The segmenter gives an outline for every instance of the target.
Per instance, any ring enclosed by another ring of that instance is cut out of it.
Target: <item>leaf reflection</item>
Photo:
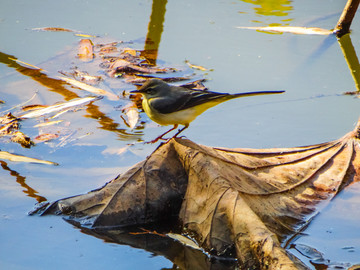
[[[36,199],[38,203],[40,203],[48,200],[44,197],[37,194],[38,192],[34,189],[30,187],[30,186],[26,184],[26,177],[22,176],[17,172],[9,168],[6,162],[0,160],[0,164],[3,169],[10,172],[10,175],[15,177],[16,178],[16,182],[18,183],[24,188],[23,192],[28,196]]]

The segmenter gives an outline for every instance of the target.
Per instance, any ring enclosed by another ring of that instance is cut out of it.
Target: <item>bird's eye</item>
[[[151,95],[155,93],[155,89],[153,88],[148,88],[146,91],[147,94]]]

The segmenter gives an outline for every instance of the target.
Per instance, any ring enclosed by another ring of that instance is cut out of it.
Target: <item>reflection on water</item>
[[[79,97],[77,94],[65,88],[66,83],[64,81],[48,77],[48,76],[39,69],[29,68],[19,64],[16,61],[17,57],[0,52],[0,63],[6,64],[8,67],[13,68],[21,74],[30,78],[42,85],[46,87],[49,91],[55,92],[62,95],[66,101]]]
[[[0,63],[3,63],[19,72],[23,75],[27,76],[44,86],[49,90],[57,93],[63,96],[65,100],[71,100],[80,97],[74,92],[69,90],[65,87],[66,83],[62,80],[53,78],[50,77],[46,74],[40,69],[35,69],[26,67],[21,65],[16,62],[17,57],[0,52]],[[116,132],[122,140],[133,140],[137,138],[143,134],[139,131],[133,132],[127,129],[117,128],[121,125],[115,121],[102,112],[99,107],[91,103],[92,104],[87,105],[87,110],[88,114],[87,117],[94,119],[99,122],[100,128],[107,131]]]
[[[34,189],[30,187],[30,186],[26,184],[26,177],[22,176],[17,172],[9,168],[6,162],[0,160],[0,164],[1,166],[4,170],[9,172],[12,177],[13,175],[16,179],[16,182],[19,183],[24,190],[23,191],[26,195],[35,199],[36,199],[37,202],[40,203],[47,200],[46,198],[37,194],[38,192]]]
[[[359,93],[360,89],[360,64],[354,47],[351,40],[350,34],[347,34],[338,39],[339,43],[343,53],[346,61],[350,70],[352,76],[354,80],[356,88]]]
[[[167,0],[153,0],[152,11],[150,18],[150,21],[148,25],[148,30],[146,38],[145,43],[144,51],[142,52],[142,56],[144,56],[151,64],[156,65],[157,56],[163,30],[163,26],[165,18]]]
[[[262,16],[270,16],[285,17],[289,15],[290,11],[294,10],[292,4],[291,6],[291,1],[287,0],[240,0],[246,3],[252,4],[256,7],[253,8],[256,14]],[[280,21],[284,22],[288,22],[292,20],[291,18],[286,18],[288,19],[283,19]],[[275,25],[281,25],[279,24],[269,23],[268,25],[274,26]],[[264,23],[264,22],[257,20],[253,20],[253,22],[257,22]],[[287,24],[282,24],[285,25]]]
[[[141,126],[135,128],[135,131],[131,131],[127,129],[121,128],[119,128],[120,124],[116,122],[110,117],[103,113],[98,106],[92,103],[91,103],[86,106],[87,107],[86,111],[90,114],[84,116],[90,118],[97,120],[100,125],[100,128],[107,131],[115,132],[121,140],[134,140],[134,138],[142,136],[144,134],[138,130],[144,128]]]
[[[142,234],[140,228],[110,229],[88,229],[81,226],[71,220],[66,220],[70,223],[80,228],[82,232],[96,237],[102,239],[106,242],[114,243],[122,245],[128,245],[132,247],[146,250],[158,256],[164,256],[174,263],[172,268],[161,268],[164,270],[168,269],[197,270],[208,270],[212,269],[223,270],[231,270],[238,269],[237,259],[231,258],[222,258],[211,256],[211,257],[200,250],[192,248],[183,244],[180,242],[166,236],[168,224],[162,224],[164,231],[159,234],[159,231]],[[155,226],[159,229],[159,224]]]

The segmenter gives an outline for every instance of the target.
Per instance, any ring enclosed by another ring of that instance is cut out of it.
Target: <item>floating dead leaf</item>
[[[2,151],[0,151],[0,160],[7,160],[15,162],[22,162],[37,163],[51,165],[57,165],[59,164],[54,162],[32,158],[20,155],[12,154],[8,152]]]
[[[165,73],[169,71],[169,70],[165,68],[161,68],[150,66],[141,66],[120,58],[118,59],[117,59],[110,65],[110,69],[108,73],[110,77],[115,77],[120,76],[124,73],[128,74],[129,73],[145,73],[150,74],[161,73]]]
[[[102,77],[100,76],[94,76],[90,75],[86,72],[82,72],[77,70],[74,70],[74,77],[79,81],[90,84],[95,85],[102,81]]]
[[[30,148],[32,146],[36,144],[26,135],[20,131],[16,131],[11,134],[11,141],[18,143],[22,146],[26,148]]]
[[[87,84],[83,82],[78,81],[74,79],[69,78],[60,76],[58,76],[58,78],[68,83],[81,89],[89,92],[95,94],[99,95],[106,96],[111,100],[118,100],[119,98],[118,96],[105,90]]]
[[[0,124],[3,125],[10,123],[18,119],[18,118],[14,116],[13,116],[10,112],[5,115],[6,116],[0,117]]]
[[[206,79],[201,79],[193,81],[192,81],[188,83],[180,85],[183,87],[191,89],[202,90],[204,91],[208,89],[203,83],[205,80]]]
[[[36,69],[40,70],[44,70],[36,66],[22,61],[14,58],[10,58],[9,56],[9,59],[15,61],[17,63],[27,67]]]
[[[90,38],[98,37],[99,36],[87,34],[82,34],[76,33],[78,34],[73,34],[76,36]]]
[[[203,250],[194,240],[180,234],[172,233],[167,233],[166,235],[171,238],[177,241],[178,241],[184,245],[187,246],[191,247],[191,248],[203,251]]]
[[[118,51],[118,50],[116,46],[104,46],[106,47],[101,47],[100,50],[99,54],[102,55],[113,53],[119,52]]]
[[[33,28],[30,30],[39,31],[43,31],[60,32],[76,32],[76,31],[69,29],[58,27],[43,27],[39,28]]]
[[[2,117],[0,117],[0,136],[9,135],[14,131],[18,129],[19,127],[18,118],[13,116],[11,113],[9,113]]]
[[[89,39],[82,39],[81,41],[80,39],[78,50],[78,58],[83,61],[91,61],[95,56],[93,48],[93,44],[91,40]]]
[[[49,121],[38,124],[33,127],[41,127],[54,125],[60,123],[64,121],[62,120],[58,120],[54,121]]]
[[[59,112],[48,118],[48,119],[52,119],[56,118],[69,111],[71,110],[69,109],[66,109],[62,110]]]
[[[134,49],[130,48],[123,48],[122,51],[122,53],[127,53],[131,55],[136,57],[137,55],[138,57],[138,51]]]
[[[58,134],[44,133],[45,134],[41,134],[36,137],[35,138],[34,140],[38,141],[45,142],[55,139],[56,139],[60,136]]]
[[[46,115],[52,113],[60,111],[70,107],[73,107],[85,104],[99,99],[99,97],[86,97],[84,98],[80,98],[69,101],[68,102],[60,103],[36,110],[32,111],[21,116],[20,117],[21,119],[34,118]]]
[[[45,105],[33,104],[35,105],[31,105],[23,106],[21,109],[24,111],[28,111],[35,110],[48,107],[49,106]]]
[[[122,110],[124,114],[125,114],[127,119],[125,119],[122,117],[126,125],[130,127],[132,129],[136,126],[139,120],[139,112],[136,104],[134,103],[130,103],[130,104],[123,108]]]
[[[192,64],[187,60],[185,60],[185,62],[190,68],[199,70],[203,71],[207,71],[208,69],[204,67],[198,65],[194,65]]]
[[[44,213],[62,213],[70,216],[71,223],[95,229],[99,228],[149,224],[161,224],[176,217],[183,229],[183,233],[194,238],[200,247],[211,254],[218,256],[229,256],[235,254],[243,268],[260,269],[308,269],[300,261],[288,255],[281,242],[295,236],[310,222],[317,212],[324,207],[344,188],[350,184],[360,180],[360,121],[355,130],[335,141],[302,147],[266,149],[230,149],[206,147],[184,139],[173,139],[157,148],[147,159],[139,163],[101,188],[86,194],[63,199],[51,205]]]
[[[267,32],[280,33],[291,33],[296,34],[315,35],[329,35],[333,34],[333,31],[320,28],[312,27],[301,27],[281,26],[267,26],[263,27],[236,27],[239,29],[248,29]]]

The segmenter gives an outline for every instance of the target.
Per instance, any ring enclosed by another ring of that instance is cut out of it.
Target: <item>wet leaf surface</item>
[[[316,213],[344,187],[358,180],[360,167],[359,126],[353,131],[336,141],[302,147],[273,149],[228,149],[214,148],[198,145],[188,140],[174,139],[162,145],[149,157],[112,181],[104,187],[86,194],[60,200],[50,206],[44,213],[61,213],[69,216],[69,220],[79,226],[93,229],[106,227],[111,228],[160,223],[164,220],[177,218],[181,226],[181,232],[194,238],[202,249],[214,256],[236,257],[244,266],[275,269],[303,269],[307,268],[298,260],[289,255],[281,245],[302,230]],[[306,253],[319,254],[307,249]]]

